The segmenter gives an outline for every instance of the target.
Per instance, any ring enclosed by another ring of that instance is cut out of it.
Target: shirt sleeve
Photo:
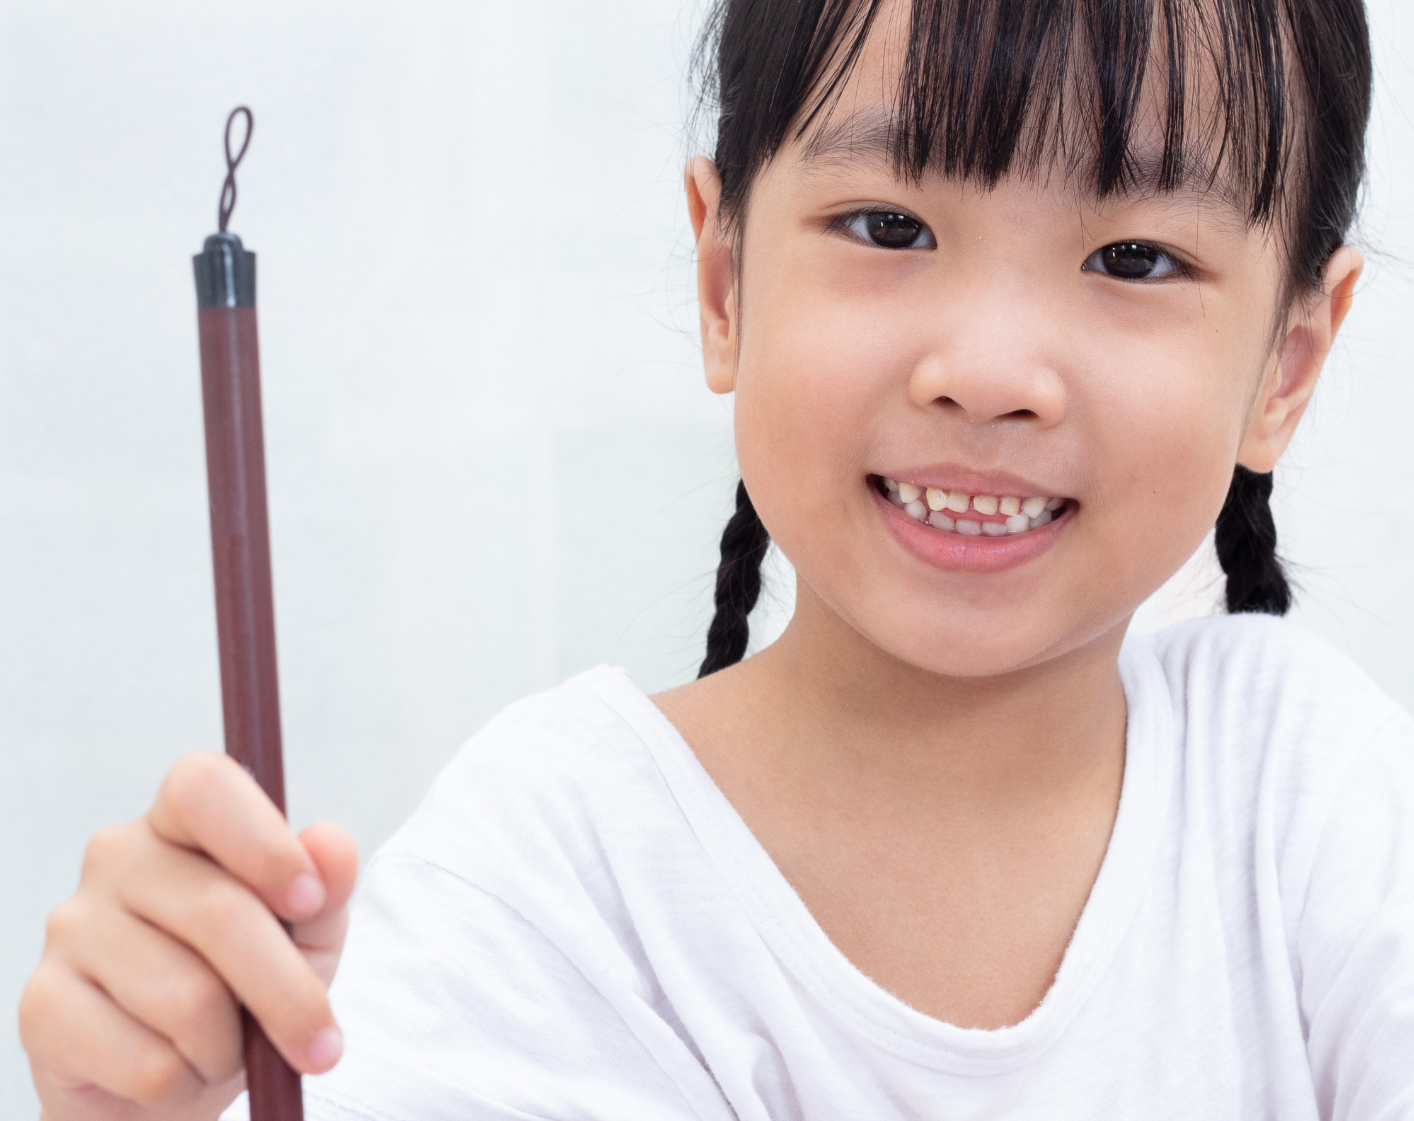
[[[718,1102],[692,1102],[633,1031],[603,989],[617,983],[610,971],[592,978],[512,908],[488,892],[418,858],[402,855],[381,857],[370,868],[351,922],[349,939],[330,998],[345,1037],[345,1053],[337,1067],[326,1075],[305,1079],[306,1117],[313,1121],[694,1121],[723,1116]],[[222,1121],[246,1117],[244,1097]]]
[[[1321,1117],[1327,1121],[1393,1121],[1414,1118],[1414,723],[1402,713],[1383,724],[1353,762],[1324,827],[1314,861],[1297,935],[1301,1003],[1307,1029],[1307,1046]]]

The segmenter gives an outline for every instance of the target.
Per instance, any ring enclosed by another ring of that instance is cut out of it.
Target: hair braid
[[[706,656],[699,670],[699,678],[740,662],[745,654],[749,636],[748,618],[758,599],[762,584],[760,568],[771,539],[751,502],[743,481],[738,483],[735,513],[729,520],[722,534],[715,592],[715,613],[708,630]]]
[[[1217,521],[1215,539],[1217,555],[1226,577],[1226,604],[1229,613],[1263,613],[1283,616],[1291,607],[1292,593],[1276,551],[1277,533],[1269,502],[1273,484],[1272,474],[1258,474],[1238,464],[1227,497]]]

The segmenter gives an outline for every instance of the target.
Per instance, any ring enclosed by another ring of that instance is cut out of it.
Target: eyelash
[[[1156,243],[1136,240],[1122,240],[1100,247],[1082,263],[1081,271],[1090,271],[1129,283],[1150,283],[1171,278],[1187,279],[1193,276],[1193,269],[1177,254]],[[900,208],[887,208],[873,207],[840,215],[830,226],[868,246],[894,251],[919,248],[929,249],[936,248],[936,240],[924,222]],[[855,227],[858,222],[875,216],[903,218],[918,225],[920,233],[931,243],[925,245],[883,246]],[[1104,254],[1122,248],[1153,255],[1154,260],[1168,263],[1168,270],[1157,277],[1127,277],[1111,271],[1105,266]]]

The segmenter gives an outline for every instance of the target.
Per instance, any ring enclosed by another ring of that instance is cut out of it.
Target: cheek
[[[1091,434],[1092,494],[1087,503],[1100,561],[1131,599],[1144,597],[1184,562],[1213,525],[1229,486],[1239,441],[1250,362],[1233,354],[1244,347],[1212,345],[1213,331],[1133,343],[1096,356],[1072,408],[1091,414],[1081,419]]]
[[[779,521],[778,538],[790,536],[786,522],[837,513],[841,491],[854,491],[877,454],[877,435],[885,426],[880,419],[900,384],[906,384],[908,364],[894,338],[860,300],[833,299],[828,291],[816,290],[803,299],[798,287],[768,276],[755,280],[748,296],[734,406],[739,460],[755,503],[768,525]]]

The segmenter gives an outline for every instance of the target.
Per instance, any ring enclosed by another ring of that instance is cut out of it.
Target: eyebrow
[[[1226,177],[1212,174],[1194,158],[1185,159],[1177,188],[1161,189],[1157,186],[1163,155],[1162,146],[1143,144],[1130,150],[1134,174],[1130,183],[1102,200],[1093,191],[1082,187],[1078,192],[1095,205],[1108,201],[1132,204],[1195,201],[1217,203],[1207,214],[1208,221],[1235,233],[1248,229],[1247,207],[1241,191]],[[823,122],[806,140],[800,158],[808,170],[853,167],[876,169],[883,162],[897,174],[898,130],[892,117],[875,108]]]
[[[884,160],[892,160],[896,151],[895,130],[892,118],[877,110],[870,110],[837,120],[831,117],[806,141],[801,160],[809,165],[852,164],[875,164]]]

